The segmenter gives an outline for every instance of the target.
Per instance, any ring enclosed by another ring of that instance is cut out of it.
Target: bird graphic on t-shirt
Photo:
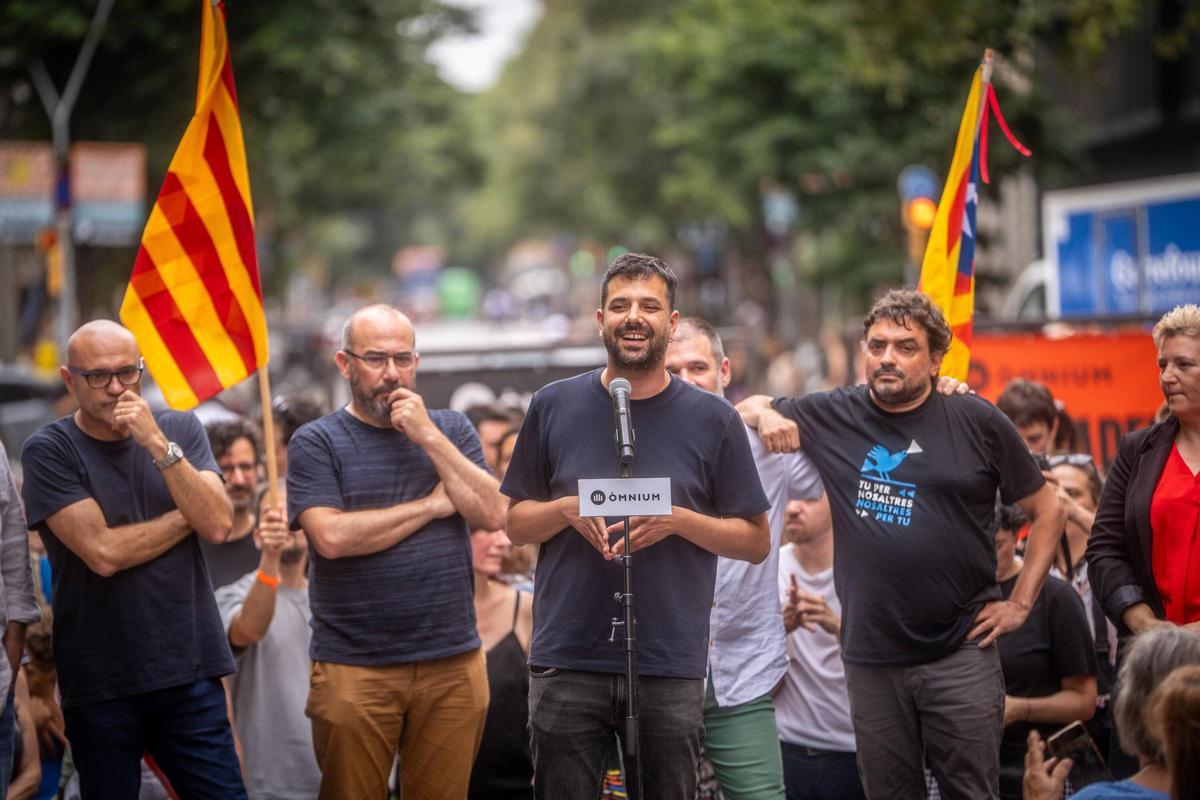
[[[890,480],[890,472],[900,465],[908,455],[908,451],[904,450],[891,454],[885,447],[876,444],[868,453],[860,472],[865,473],[871,470],[885,480]]]

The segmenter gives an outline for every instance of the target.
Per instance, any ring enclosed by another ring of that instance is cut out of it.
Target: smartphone
[[[1055,758],[1061,760],[1069,757],[1074,762],[1068,778],[1075,790],[1093,783],[1113,780],[1105,762],[1083,723],[1076,721],[1054,733],[1047,740],[1048,749]]]

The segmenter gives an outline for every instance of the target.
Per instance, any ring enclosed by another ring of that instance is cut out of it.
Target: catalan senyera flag
[[[1013,148],[1027,158],[1031,152],[1015,138],[1003,116],[992,84],[984,76],[985,69],[990,70],[992,55],[990,49],[974,74],[960,123],[954,152],[925,251],[918,286],[942,310],[953,333],[952,344],[942,363],[940,374],[965,381],[968,374],[973,331],[975,269],[976,217],[980,179],[988,184],[987,159],[989,114],[994,114],[997,124]]]
[[[941,375],[966,381],[969,364],[974,305],[974,266],[975,232],[980,164],[980,117],[983,108],[982,69],[981,65],[975,71],[960,124],[953,156],[925,251],[918,286],[942,310],[953,332],[952,343],[942,362]]]
[[[144,231],[120,313],[121,322],[136,335],[148,368],[173,409],[189,409],[265,367],[268,360],[268,337],[255,250],[254,222],[247,167],[222,3],[202,0],[203,9],[199,78],[195,112],[174,155]]]

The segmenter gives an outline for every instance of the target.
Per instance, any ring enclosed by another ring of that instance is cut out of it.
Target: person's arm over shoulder
[[[1117,456],[1110,468],[1098,504],[1086,551],[1089,581],[1106,615],[1123,631],[1130,629],[1124,618],[1125,612],[1137,606],[1143,606],[1149,611],[1148,599],[1134,572],[1127,549],[1130,538],[1126,530],[1126,506],[1130,488],[1135,477],[1134,469],[1141,447],[1149,434],[1148,430],[1133,433],[1124,437],[1119,446]]]
[[[766,512],[771,507],[763,491],[744,426],[737,415],[729,414],[723,431],[710,458],[713,478],[710,491],[713,502],[713,516],[678,507],[669,522],[677,527],[677,532],[694,544],[719,556],[747,561],[757,564],[762,562],[769,553],[771,544]]]
[[[794,417],[789,415],[789,411],[793,408],[794,398],[777,398],[774,402],[768,395],[753,395],[739,402],[736,408],[745,426],[756,430],[768,452],[779,453],[793,452],[801,446],[799,430]]]

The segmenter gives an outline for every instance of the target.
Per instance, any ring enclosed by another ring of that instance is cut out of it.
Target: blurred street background
[[[1059,0],[1007,4],[989,0],[657,0],[226,0],[228,26],[254,202],[258,250],[271,333],[271,375],[278,392],[308,391],[337,403],[331,358],[340,325],[351,310],[369,301],[395,302],[417,321],[421,391],[433,406],[496,400],[516,404],[546,382],[603,363],[593,319],[603,268],[628,249],[662,255],[681,276],[681,310],[719,322],[734,364],[733,400],[750,390],[791,395],[855,381],[856,319],[880,290],[915,281],[932,204],[939,198],[969,77],[987,46],[998,51],[994,81],[1011,128],[1035,155],[1023,160],[993,135],[989,185],[980,187],[976,297],[977,331],[1106,330],[1142,322],[1200,295],[1200,8],[1188,0]],[[0,427],[10,454],[29,431],[54,414],[65,321],[116,316],[145,220],[195,103],[200,0],[3,0],[0,13]],[[252,380],[220,397],[226,407],[245,413],[257,403]],[[972,382],[1001,381],[982,366]]]

